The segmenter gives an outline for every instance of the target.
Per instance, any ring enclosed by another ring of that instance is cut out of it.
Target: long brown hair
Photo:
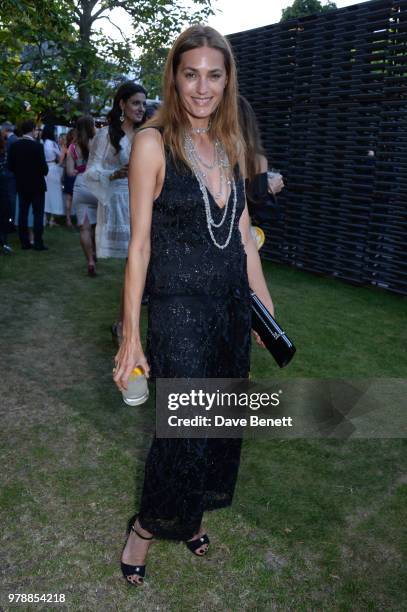
[[[89,156],[89,141],[94,137],[95,133],[95,125],[93,117],[86,115],[78,118],[76,125],[76,144],[79,146],[83,160],[87,160]]]
[[[240,127],[245,144],[246,149],[245,154],[246,176],[250,185],[254,179],[255,175],[258,174],[257,159],[257,155],[262,155],[267,156],[261,140],[261,136],[256,116],[250,104],[245,97],[239,95],[238,99],[239,119]]]
[[[227,82],[221,102],[211,117],[211,123],[210,134],[213,139],[218,138],[223,144],[232,168],[241,160],[244,146],[239,127],[237,104],[237,80],[236,67],[232,51],[228,42],[221,34],[211,27],[197,24],[190,27],[178,37],[169,53],[163,75],[163,94],[164,102],[156,114],[143,127],[160,127],[163,131],[163,139],[165,144],[170,150],[174,159],[180,159],[188,164],[184,148],[184,134],[190,130],[190,123],[187,113],[182,104],[176,88],[175,78],[182,54],[190,50],[203,47],[207,47],[219,50],[223,55],[227,77]]]

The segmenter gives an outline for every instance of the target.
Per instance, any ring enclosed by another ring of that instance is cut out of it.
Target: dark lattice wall
[[[286,180],[287,188],[280,197],[283,212],[281,221],[268,230],[263,256],[273,261],[286,263],[311,271],[332,275],[359,284],[371,284],[407,295],[407,0],[377,0],[315,16],[235,34],[229,36],[238,64],[240,92],[252,103],[259,121],[270,164],[281,171]],[[374,158],[367,156],[368,149],[375,152]]]

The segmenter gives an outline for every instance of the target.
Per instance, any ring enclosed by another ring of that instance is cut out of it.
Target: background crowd
[[[75,126],[64,130],[52,124],[37,124],[31,120],[24,121],[16,128],[7,120],[1,125],[0,140],[0,247],[3,254],[13,253],[7,235],[17,230],[22,250],[48,251],[43,241],[43,228],[64,224],[69,228],[75,227],[74,219],[80,232],[80,243],[86,259],[87,273],[90,277],[96,276],[96,258],[111,257],[126,258],[129,238],[129,208],[127,179],[129,158],[134,134],[155,112],[159,106],[155,103],[147,106],[147,92],[142,86],[132,81],[126,81],[116,91],[112,107],[106,118],[106,124],[96,130],[94,118],[85,115],[76,119]],[[267,174],[268,166],[256,118],[250,104],[240,95],[239,102],[240,125],[247,149],[247,198],[253,222],[260,225],[264,222],[271,222],[279,215],[275,196],[283,187],[281,174]],[[118,317],[118,325],[121,320],[121,311]],[[262,241],[257,233],[256,239]]]

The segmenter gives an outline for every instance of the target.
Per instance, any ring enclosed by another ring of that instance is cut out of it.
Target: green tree
[[[56,111],[60,110],[66,100],[65,83],[58,61],[60,48],[72,44],[74,32],[70,25],[69,16],[64,18],[61,11],[60,3],[52,0],[46,3],[23,2],[19,0],[2,0],[0,7],[0,114],[14,120],[26,114],[24,102],[28,101],[35,112],[40,113],[46,104],[54,107]]]
[[[139,70],[139,77],[148,92],[149,98],[154,98],[161,95],[161,82],[165,64],[169,50],[168,48],[160,48],[150,51],[146,51],[138,58]]]
[[[326,4],[322,4],[321,0],[294,0],[293,5],[282,10],[282,16],[280,22],[282,22],[310,15],[326,12],[337,8],[335,2],[328,0]]]
[[[0,0],[0,115],[5,115],[14,120],[22,112],[24,100],[28,100],[36,113],[52,112],[59,117],[70,118],[78,113],[100,112],[111,95],[115,86],[129,74],[141,74],[134,48],[138,48],[145,61],[141,72],[148,86],[148,66],[157,70],[163,60],[163,52],[186,24],[206,20],[213,12],[210,0],[143,0]],[[113,19],[112,10],[119,8],[126,13],[130,27],[128,33],[123,32]],[[120,41],[116,40],[106,34],[100,27],[104,20],[110,22],[120,34]],[[152,79],[158,92],[157,76],[153,74]]]

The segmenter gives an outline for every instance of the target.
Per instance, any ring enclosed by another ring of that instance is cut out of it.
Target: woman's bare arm
[[[128,259],[125,272],[124,291],[123,341],[115,358],[117,366],[114,379],[119,389],[127,388],[128,378],[133,368],[138,366],[142,367],[148,377],[149,367],[142,348],[140,333],[140,317],[141,303],[150,256],[150,237],[153,203],[157,193],[163,168],[165,162],[162,147],[161,137],[158,131],[154,129],[145,129],[134,137],[129,164],[130,222],[131,234],[128,253]]]
[[[239,227],[242,236],[242,240],[245,250],[247,258],[247,269],[249,284],[250,287],[256,294],[264,304],[269,311],[274,315],[274,307],[264,276],[260,259],[257,248],[252,237],[250,229],[250,220],[246,204],[246,206],[239,222]]]
[[[268,171],[268,161],[267,159],[264,155],[258,154],[256,156],[256,170],[257,174],[261,174]]]
[[[77,175],[77,170],[76,172],[74,160],[70,151],[68,150],[66,158],[66,172],[69,177],[73,177]]]

